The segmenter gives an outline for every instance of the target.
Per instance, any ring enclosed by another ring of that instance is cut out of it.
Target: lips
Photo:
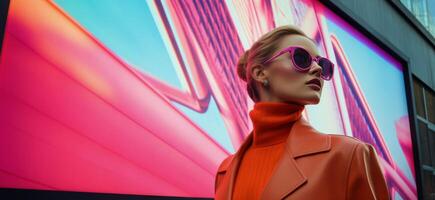
[[[306,82],[306,84],[314,84],[318,86],[320,89],[321,87],[321,82],[318,78],[314,78],[314,79],[309,80],[311,81]]]

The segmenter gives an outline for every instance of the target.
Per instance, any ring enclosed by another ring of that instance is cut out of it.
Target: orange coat
[[[277,200],[281,199],[292,200],[388,200],[390,199],[388,188],[380,166],[375,148],[371,145],[353,137],[331,134],[324,134],[319,132],[315,129],[302,117],[295,121],[285,145],[285,150],[275,168],[259,199],[264,200]],[[252,141],[252,132],[250,133],[236,153],[227,157],[220,165],[216,174],[215,185],[215,200],[230,200],[236,176],[236,170],[240,163],[241,157]]]

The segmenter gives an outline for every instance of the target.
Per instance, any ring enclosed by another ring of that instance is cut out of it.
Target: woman
[[[300,199],[369,200],[373,199],[382,200],[390,199],[387,186],[378,159],[376,151],[372,145],[355,138],[341,135],[320,133],[309,124],[301,115],[306,104],[317,104],[320,100],[323,85],[325,80],[330,80],[333,74],[334,64],[327,59],[319,55],[315,42],[299,29],[293,26],[281,26],[264,35],[255,42],[250,49],[243,54],[238,63],[238,75],[246,82],[249,96],[255,103],[254,107],[249,114],[253,124],[253,129],[236,153],[223,160],[218,169],[215,182],[215,199],[226,199],[243,200],[260,199],[268,200],[283,199]]]

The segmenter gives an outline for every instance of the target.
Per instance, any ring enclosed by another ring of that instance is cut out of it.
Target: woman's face
[[[324,80],[320,78],[321,72],[321,67],[316,62],[312,62],[310,70],[305,72],[300,72],[295,70],[289,53],[285,53],[273,60],[264,70],[265,76],[270,82],[270,87],[266,95],[267,101],[283,101],[292,102],[305,105],[308,104],[317,104],[320,100],[321,94],[323,87]],[[278,49],[275,53],[291,45],[298,45],[303,47],[313,56],[319,55],[317,48],[313,42],[304,36],[296,35],[288,35],[283,38]],[[320,88],[306,83],[315,78],[320,79]]]

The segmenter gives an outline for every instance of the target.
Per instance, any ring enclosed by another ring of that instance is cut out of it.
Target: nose
[[[318,64],[317,62],[313,62],[313,66],[310,69],[309,74],[314,75],[315,75],[320,78],[322,69]]]

